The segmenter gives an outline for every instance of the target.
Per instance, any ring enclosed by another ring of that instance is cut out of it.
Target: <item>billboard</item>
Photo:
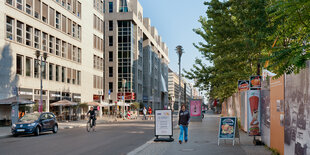
[[[260,90],[261,88],[261,78],[262,80],[261,76],[255,75],[257,76],[251,76],[250,79],[250,90]]]
[[[202,102],[199,98],[198,100],[190,100],[190,116],[193,117],[198,117],[198,116],[200,117],[202,113],[201,114],[202,110]]]
[[[251,136],[259,136],[260,134],[260,122],[261,124],[260,117],[260,90],[249,90],[248,93],[248,99],[247,103],[248,111],[247,109],[248,113],[247,115],[248,121],[248,134]]]

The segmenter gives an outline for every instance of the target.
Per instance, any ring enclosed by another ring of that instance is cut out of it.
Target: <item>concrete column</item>
[[[101,96],[100,99],[100,103],[101,105],[100,105],[99,114],[99,118],[102,118],[102,113],[103,115],[102,110],[102,106],[101,106],[103,104],[102,101],[103,103],[102,98]]]

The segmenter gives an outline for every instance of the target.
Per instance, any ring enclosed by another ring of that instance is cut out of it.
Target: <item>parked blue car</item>
[[[23,116],[17,123],[12,125],[11,131],[14,137],[15,136],[16,136],[24,134],[33,134],[37,136],[41,133],[40,132],[52,131],[53,133],[57,133],[58,129],[58,124],[56,120],[56,118],[54,114],[50,112],[45,112],[43,113],[30,113]]]

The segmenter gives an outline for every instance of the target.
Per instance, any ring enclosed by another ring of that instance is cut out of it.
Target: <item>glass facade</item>
[[[131,75],[133,68],[133,48],[132,50],[133,42],[133,25],[131,21],[118,21],[118,90],[122,92],[122,80],[124,79],[127,81],[125,87],[125,91],[128,92],[132,92],[132,73]]]

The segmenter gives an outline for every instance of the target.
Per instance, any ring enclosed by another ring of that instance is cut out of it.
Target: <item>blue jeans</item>
[[[183,141],[183,133],[185,137],[184,138],[185,141],[189,140],[188,139],[188,126],[180,125],[180,130],[179,141]]]

